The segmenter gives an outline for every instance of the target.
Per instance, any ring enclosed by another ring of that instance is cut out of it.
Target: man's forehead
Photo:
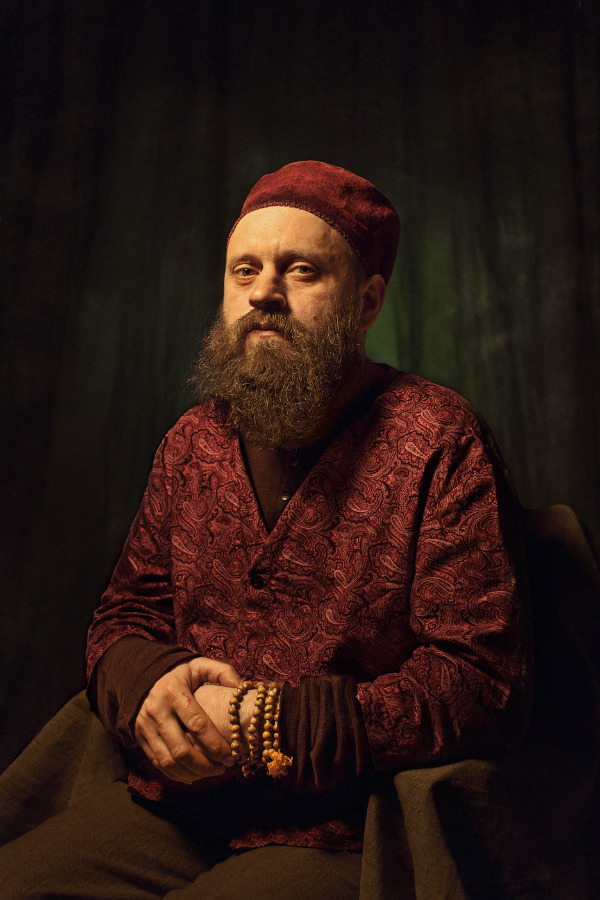
[[[294,249],[300,251],[341,255],[353,254],[352,249],[340,234],[321,218],[310,212],[292,207],[278,206],[270,206],[249,212],[240,219],[232,233],[228,245],[227,256],[228,260],[240,253]]]
[[[348,244],[368,275],[381,274],[387,284],[391,275],[397,248],[400,227],[397,214],[391,203],[372,183],[350,171],[328,163],[312,160],[305,160],[287,164],[280,169],[262,176],[251,189],[243,204],[241,212],[232,229],[230,236],[244,217],[252,212],[269,207],[282,206],[310,212],[332,227]]]

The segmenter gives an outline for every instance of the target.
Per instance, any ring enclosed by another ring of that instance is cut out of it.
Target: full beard
[[[324,324],[311,329],[292,319],[289,313],[253,310],[229,327],[225,322],[222,310],[204,341],[198,361],[194,380],[204,396],[211,395],[219,399],[221,408],[229,411],[233,425],[247,441],[268,448],[300,446],[309,439],[319,421],[330,407],[336,392],[361,359],[358,332],[361,305],[353,299],[338,303],[336,309]],[[250,346],[246,346],[247,334],[258,326],[279,332],[279,337],[254,337]]]

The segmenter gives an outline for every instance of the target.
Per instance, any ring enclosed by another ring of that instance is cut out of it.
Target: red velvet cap
[[[342,168],[320,161],[301,161],[291,163],[273,173],[263,176],[252,188],[230,233],[230,237],[241,218],[254,210],[274,206],[294,207],[308,211],[324,220],[344,238],[361,261],[369,275],[380,273],[387,283],[391,275],[397,250],[400,228],[398,216],[394,208],[384,195],[368,181]]]

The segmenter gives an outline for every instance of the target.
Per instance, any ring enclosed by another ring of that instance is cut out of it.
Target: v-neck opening
[[[260,470],[268,464],[266,460],[258,460],[261,450],[255,445],[247,444],[237,435],[235,441],[236,461],[243,471],[248,491],[251,497],[255,517],[260,526],[262,538],[271,543],[290,516],[290,508],[300,501],[302,491],[319,466],[326,463],[327,455],[343,433],[357,421],[361,419],[379,395],[385,391],[390,382],[398,373],[390,367],[381,364],[381,375],[357,400],[346,407],[326,437],[305,448],[300,447],[293,451],[276,450],[266,451],[272,458],[280,453],[291,454],[295,453],[300,457],[307,452],[315,457],[309,466],[302,465],[300,469],[305,469],[303,477],[295,483],[294,488],[280,484],[281,491],[279,504],[276,497],[277,484],[268,484],[268,480]],[[285,491],[290,495],[284,500],[281,494]],[[253,468],[251,458],[255,461]]]

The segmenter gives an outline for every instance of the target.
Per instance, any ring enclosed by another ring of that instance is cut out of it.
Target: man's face
[[[346,241],[323,220],[309,212],[289,207],[270,207],[250,212],[240,220],[230,239],[225,269],[223,311],[224,322],[228,327],[255,309],[258,313],[251,317],[253,327],[246,336],[246,351],[264,341],[285,341],[280,332],[264,326],[272,323],[260,322],[260,313],[276,313],[311,330],[317,329],[333,316],[341,298],[356,295],[356,271],[353,253]]]
[[[269,447],[293,447],[309,440],[319,419],[325,414],[338,388],[360,362],[364,330],[361,326],[363,296],[358,285],[356,260],[349,246],[332,228],[313,214],[290,208],[273,207],[251,212],[240,221],[230,240],[227,257],[224,299],[220,314],[206,338],[198,362],[198,380],[203,390],[226,402],[234,425],[246,439]]]

